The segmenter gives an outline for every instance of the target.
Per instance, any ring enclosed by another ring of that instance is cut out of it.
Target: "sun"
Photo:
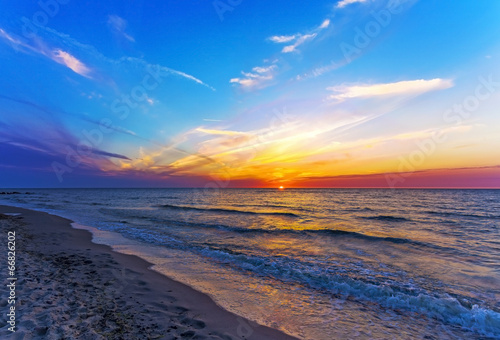
[[[285,189],[284,186],[280,186],[279,189],[280,190],[284,190]]]

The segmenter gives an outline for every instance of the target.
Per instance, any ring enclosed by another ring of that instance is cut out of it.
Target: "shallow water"
[[[500,337],[500,190],[395,190],[373,189],[228,189],[208,192],[196,189],[22,189],[34,193],[30,195],[1,195],[0,202],[54,213],[103,231],[117,232],[129,241],[118,241],[113,234],[100,233],[101,240],[121,251],[139,255],[155,264],[155,269],[209,294],[223,307],[249,318],[307,339],[326,339],[358,336],[362,338],[471,338]]]

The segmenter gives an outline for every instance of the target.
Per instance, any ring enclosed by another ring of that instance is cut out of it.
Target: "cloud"
[[[271,84],[272,80],[275,78],[277,66],[276,65],[281,59],[277,59],[273,61],[271,66],[263,67],[254,67],[251,72],[241,72],[245,77],[236,77],[230,79],[230,83],[239,84],[243,89],[263,88]],[[313,29],[303,33],[298,33],[290,35],[275,35],[266,39],[277,44],[289,44],[282,48],[281,53],[290,53],[298,51],[298,47],[309,41],[314,40],[322,30],[327,29],[331,23],[330,19],[326,19]]]
[[[237,83],[242,87],[246,89],[259,88],[267,87],[274,78],[277,67],[275,64],[264,67],[254,67],[251,72],[241,72],[246,77],[240,78],[234,78],[230,79],[230,83]]]
[[[340,63],[337,63],[333,61],[330,62],[330,64],[314,68],[314,69],[301,75],[297,75],[295,79],[300,80],[322,76],[322,75],[337,69],[343,66],[348,62],[344,58],[344,61]]]
[[[183,77],[191,80],[199,84],[209,88],[214,91],[215,91],[215,88],[205,83],[199,79],[193,76],[183,72],[174,70],[172,69],[163,67],[164,69],[168,69],[171,72],[175,74],[179,75]]]
[[[313,39],[317,36],[319,31],[323,30],[329,27],[330,23],[330,19],[325,19],[321,24],[311,31],[304,33],[299,33],[291,35],[278,35],[272,36],[267,39],[275,43],[284,43],[295,42],[282,48],[282,53],[290,53],[296,51],[297,47],[301,45],[307,41]]]
[[[110,15],[109,14],[107,23],[110,28],[111,28],[113,32],[123,37],[131,42],[135,42],[135,38],[131,36],[125,32],[125,30],[127,26],[127,21],[124,19],[116,15]]]
[[[304,43],[308,40],[310,40],[314,39],[317,35],[317,33],[312,33],[314,34],[309,34],[300,36],[295,42],[294,44],[285,46],[282,50],[282,53],[288,53],[296,51],[296,48]]]
[[[362,98],[382,96],[411,95],[420,94],[431,91],[446,89],[454,86],[453,80],[436,78],[437,79],[425,80],[422,79],[381,84],[365,85],[344,86],[328,87],[327,90],[337,92],[337,94],[330,95],[329,99],[339,100],[341,101],[353,98]]]
[[[29,114],[30,120],[20,115],[9,117],[12,123],[7,119],[0,122],[0,154],[4,155],[3,149],[8,149],[13,155],[20,154],[19,149],[31,153],[31,158],[37,157],[44,161],[40,164],[52,170],[50,166],[53,160],[65,165],[69,148],[82,154],[81,162],[72,174],[85,168],[90,169],[97,175],[108,174],[117,171],[116,175],[126,169],[142,171],[147,169],[149,173],[172,175],[178,170],[169,168],[168,164],[180,157],[190,156],[195,160],[210,163],[215,163],[209,157],[188,152],[176,147],[177,142],[167,145],[139,136],[134,132],[119,126],[110,126],[110,130],[148,142],[159,151],[155,157],[150,154],[142,156],[139,160],[135,157],[131,157],[100,148],[96,145],[90,149],[84,148],[82,152],[78,151],[82,141],[94,143],[86,139],[80,139],[69,131],[59,119],[64,115],[72,115],[97,126],[101,126],[101,122],[93,120],[85,116],[62,111],[55,112],[50,109],[25,100],[7,97],[0,94],[0,99],[20,104],[39,111],[39,114],[33,114],[26,109],[20,110],[21,114]],[[234,136],[228,134],[215,137],[227,138],[226,143],[238,143],[243,134],[235,132]],[[217,134],[219,130],[207,130],[199,133],[204,135]],[[148,167],[148,164],[153,164],[156,168]],[[107,146],[103,140],[102,147]]]
[[[189,74],[161,65],[151,64],[144,60],[139,58],[129,57],[122,57],[118,59],[112,59],[103,55],[93,46],[81,43],[68,35],[41,25],[38,29],[38,36],[29,40],[8,33],[4,30],[0,28],[0,37],[16,50],[25,53],[32,52],[43,55],[60,64],[67,66],[71,65],[76,68],[71,69],[78,73],[76,70],[84,71],[88,69],[89,73],[79,74],[83,75],[90,79],[89,72],[95,72],[89,66],[85,65],[68,52],[58,48],[49,49],[42,39],[44,37],[48,40],[50,40],[52,45],[64,46],[83,54],[99,63],[109,64],[126,67],[128,72],[132,68],[129,66],[134,66],[135,68],[154,69],[160,72],[179,76],[188,79],[215,91],[213,87],[205,83],[199,79]],[[84,66],[86,68],[76,67],[75,60],[80,62],[80,66]],[[62,54],[55,51],[62,51]]]
[[[216,130],[210,129],[198,128],[194,130],[194,131],[217,137],[208,140],[200,143],[200,147],[199,152],[204,154],[211,155],[218,152],[229,152],[232,148],[239,147],[243,145],[248,145],[248,143],[256,138],[251,132],[245,132],[226,130]]]
[[[336,6],[336,8],[343,8],[351,4],[358,3],[364,3],[368,1],[366,0],[343,0],[339,2],[338,2]]]
[[[12,151],[21,150],[25,150],[36,153],[31,156],[45,161],[40,165],[49,166],[55,159],[65,165],[69,153],[78,150],[82,140],[80,140],[65,127],[56,116],[47,114],[27,121],[23,120],[5,128],[0,127],[0,143],[3,147]],[[107,167],[112,164],[109,159],[114,158],[129,160],[127,156],[120,154],[106,151],[94,146],[87,151],[78,153],[78,166],[87,167],[96,169]],[[19,156],[4,160],[8,163],[12,161],[14,165],[19,160]]]
[[[328,28],[330,24],[330,20],[329,19],[325,19],[327,20],[324,20],[322,24],[319,27],[319,29],[323,29]]]
[[[491,165],[493,166],[450,168],[438,168],[418,170],[407,172],[403,172],[389,173],[383,172],[368,174],[356,174],[329,176],[305,176],[294,182],[294,186],[312,188],[310,187],[365,188],[441,188],[499,188],[498,184],[500,165]],[[406,180],[396,183],[393,187],[388,180],[388,176],[394,176],[394,178],[403,178]]]
[[[206,128],[197,128],[193,131],[201,132],[212,135],[223,135],[234,136],[241,135],[245,135],[248,134],[244,132],[225,130],[205,129]]]
[[[65,111],[55,112],[48,108],[30,101],[6,96],[0,94],[0,99],[8,100],[9,101],[30,107],[39,111],[44,114],[51,119],[55,120],[57,115],[71,116],[75,118],[89,123],[94,125],[98,127],[102,125],[100,121],[91,119],[87,116],[82,114],[73,113]],[[150,141],[149,139],[142,137],[138,136],[135,132],[129,130],[123,127],[114,125],[109,127],[109,129],[122,134],[132,136],[145,141]],[[59,130],[65,130],[60,128]],[[1,129],[1,123],[0,126]]]
[[[36,39],[36,43],[32,45],[21,38],[17,38],[8,33],[4,30],[0,28],[0,36],[9,42],[16,51],[21,51],[26,53],[31,52],[42,55],[56,62],[69,68],[76,73],[85,77],[90,78],[90,74],[92,71],[89,67],[68,52],[56,48],[52,50],[45,45],[40,39]]]
[[[184,72],[180,71],[164,66],[156,64],[151,64],[144,60],[139,58],[131,57],[122,57],[121,59],[115,60],[108,59],[108,61],[116,65],[125,65],[126,69],[130,69],[130,66],[138,67],[142,67],[147,72],[149,71],[158,72],[160,76],[170,74],[182,77],[187,79],[193,81],[198,84],[206,87],[212,90],[212,91],[216,91],[216,89],[209,85],[205,83],[201,80],[191,75]]]
[[[262,74],[270,72],[277,67],[275,66],[277,65],[271,65],[267,67],[254,67],[252,70],[257,73]]]
[[[278,173],[286,173],[286,177],[293,176],[302,169],[292,169],[276,171],[276,167],[286,166],[304,160],[317,154],[321,155],[325,152],[322,147],[318,148],[318,141],[325,141],[324,145],[332,146],[335,142],[332,136],[336,130],[342,129],[359,119],[350,116],[340,121],[336,118],[333,124],[323,122],[311,122],[307,119],[303,121],[293,116],[289,116],[286,112],[282,115],[272,118],[268,126],[243,132],[238,129],[207,129],[202,126],[184,135],[198,152],[213,159],[215,163],[208,163],[199,157],[188,156],[178,159],[171,165],[179,171],[194,171],[193,174],[214,174],[214,166],[218,164],[218,169],[223,169],[231,174],[231,178],[258,177],[274,176]]]
[[[132,160],[126,156],[120,154],[114,153],[109,152],[97,149],[92,149],[92,153],[98,155],[106,156],[106,157],[122,159],[127,160]]]
[[[76,73],[81,75],[85,77],[89,77],[89,73],[91,72],[90,68],[89,68],[79,60],[67,52],[57,49],[52,52],[51,59],[58,63],[66,66],[72,70]]]
[[[13,46],[22,45],[22,42],[6,32],[6,31],[0,28],[0,37],[1,37],[5,39],[10,42]]]
[[[295,40],[296,36],[297,35],[292,35],[288,36],[273,36],[269,38],[267,38],[273,42],[278,43],[284,43],[289,42]]]

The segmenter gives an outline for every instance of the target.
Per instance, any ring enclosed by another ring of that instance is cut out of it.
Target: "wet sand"
[[[277,330],[257,324],[227,311],[218,306],[210,297],[187,286],[149,269],[151,264],[138,257],[114,252],[107,246],[92,243],[90,231],[71,228],[70,220],[45,213],[7,206],[0,206],[0,226],[4,252],[0,275],[3,285],[0,302],[0,338],[5,339],[227,339],[296,339]],[[7,236],[9,231],[15,231],[16,278],[15,303],[9,304],[8,272],[7,265]],[[15,333],[9,330],[9,310],[11,306],[15,306]],[[7,213],[20,215],[3,215]]]

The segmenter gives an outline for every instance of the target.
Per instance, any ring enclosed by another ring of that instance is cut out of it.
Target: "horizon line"
[[[285,187],[281,190],[300,189],[377,189],[400,190],[416,189],[417,190],[433,190],[431,189],[440,190],[500,190],[500,187],[391,187],[320,187]],[[0,190],[11,190],[20,189],[24,190],[33,189],[198,189],[203,190],[205,189],[214,190],[214,188],[194,187],[0,187]],[[261,189],[280,190],[279,186],[274,187],[241,187],[215,188],[216,190],[237,189]]]

